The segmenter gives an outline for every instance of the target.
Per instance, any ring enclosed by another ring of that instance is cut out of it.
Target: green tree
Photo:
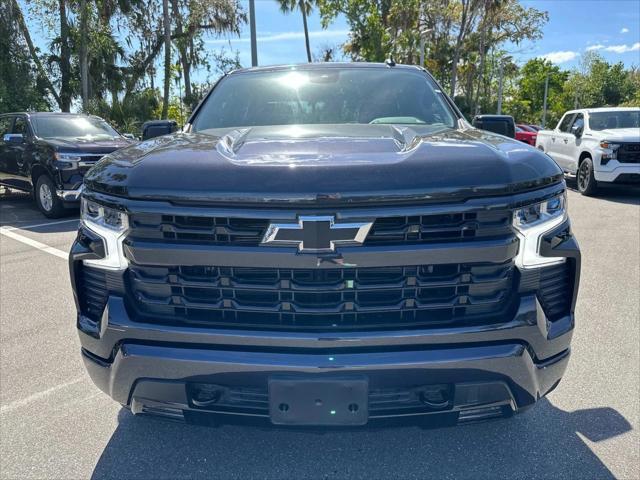
[[[313,6],[313,1],[309,0],[277,0],[283,13],[290,13],[297,9],[300,10],[303,22],[303,27],[305,39],[305,43],[307,58],[308,63],[312,63],[312,57],[311,53],[307,20],[308,15],[311,13]]]
[[[0,112],[5,112],[31,110],[47,110],[51,108],[47,91],[48,87],[45,76],[39,75],[37,67],[32,60],[28,45],[22,34],[20,23],[15,21],[17,17],[21,18],[21,13],[14,2],[0,2]],[[35,48],[31,43],[31,48]]]

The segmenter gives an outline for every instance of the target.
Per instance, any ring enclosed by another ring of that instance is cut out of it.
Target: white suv
[[[567,174],[576,176],[578,190],[587,196],[596,192],[598,182],[633,183],[640,183],[640,108],[599,108],[567,111],[554,130],[543,130],[538,133],[536,146],[552,157]]]

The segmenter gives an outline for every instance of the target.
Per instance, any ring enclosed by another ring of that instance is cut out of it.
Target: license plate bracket
[[[268,386],[270,415],[272,423],[280,425],[335,426],[364,425],[368,420],[368,380],[365,376],[328,378],[286,377],[273,376],[269,378]]]

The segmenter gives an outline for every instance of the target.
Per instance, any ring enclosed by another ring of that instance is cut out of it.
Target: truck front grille
[[[487,263],[332,269],[290,269],[189,266],[159,267],[130,265],[128,278],[133,305],[139,318],[144,321],[207,327],[258,329],[358,330],[369,329],[426,328],[499,321],[511,304],[514,264],[510,261],[498,264]]]
[[[622,143],[617,152],[617,160],[621,163],[640,163],[640,143]]]
[[[511,224],[511,212],[507,210],[406,216],[382,217],[376,219],[364,245],[396,245],[467,241],[512,235]],[[170,215],[134,213],[130,218],[131,229],[129,236],[133,239],[167,241],[186,244],[191,243],[215,245],[259,246],[270,223],[270,219]]]

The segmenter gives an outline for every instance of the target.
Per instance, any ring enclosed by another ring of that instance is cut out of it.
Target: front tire
[[[595,180],[593,162],[591,158],[587,157],[579,165],[576,177],[577,188],[580,193],[586,196],[590,196],[596,193],[597,189],[597,181]]]
[[[53,182],[49,176],[43,173],[37,180],[34,194],[37,206],[44,215],[49,218],[58,218],[64,215],[65,211],[62,201],[56,194],[56,188]]]

